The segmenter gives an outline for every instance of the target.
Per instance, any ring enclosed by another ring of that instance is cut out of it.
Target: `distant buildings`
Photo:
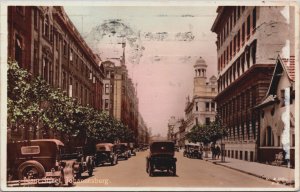
[[[218,14],[211,29],[217,36],[218,68],[218,94],[215,99],[218,105],[218,111],[222,119],[223,123],[227,126],[229,134],[225,141],[226,155],[233,158],[249,161],[256,161],[262,158],[259,148],[261,145],[261,130],[266,128],[261,126],[260,113],[255,107],[263,101],[268,91],[274,68],[274,63],[279,53],[284,58],[289,59],[293,55],[294,47],[294,22],[295,10],[293,7],[275,6],[261,6],[257,7],[247,6],[222,6],[217,9]]]
[[[185,137],[185,134],[191,130],[194,125],[201,124],[209,124],[210,122],[215,120],[216,110],[216,105],[213,100],[217,93],[217,78],[214,76],[211,77],[207,83],[207,79],[206,72],[207,66],[205,61],[201,56],[196,62],[194,66],[195,72],[194,81],[193,96],[191,100],[188,96],[185,107],[185,119],[179,119],[175,120],[175,117],[171,117],[168,124],[168,138],[170,138],[180,146],[184,146],[185,144],[189,143]]]

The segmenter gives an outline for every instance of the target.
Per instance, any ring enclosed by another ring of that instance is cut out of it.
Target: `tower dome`
[[[194,66],[195,70],[195,77],[202,77],[206,78],[206,70],[207,66],[205,60],[201,57],[199,57],[196,61]]]

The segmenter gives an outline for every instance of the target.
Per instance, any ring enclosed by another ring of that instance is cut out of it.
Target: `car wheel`
[[[152,177],[154,175],[154,171],[153,167],[149,161],[148,170],[149,168],[148,172],[150,177]]]
[[[39,178],[43,178],[45,175],[45,170],[43,166],[39,162],[31,160],[30,160],[21,164],[18,169],[18,178],[21,180],[25,178],[30,178],[28,177],[35,179]]]
[[[176,165],[175,162],[172,168],[173,176],[176,176]]]

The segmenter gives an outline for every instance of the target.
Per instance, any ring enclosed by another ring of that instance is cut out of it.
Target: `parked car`
[[[32,140],[20,141],[7,144],[7,174],[8,186],[36,186],[47,185],[60,186],[65,184],[69,185],[73,185],[74,172],[76,171],[75,164],[76,164],[75,160],[65,160],[61,154],[64,147],[64,145],[60,140],[54,139],[40,139],[38,140]]]
[[[185,145],[185,149],[183,155],[189,158],[193,158],[202,159],[202,150],[201,152],[200,147],[199,145],[195,145],[189,144],[190,145]]]
[[[129,143],[130,154],[133,155],[137,156],[136,155],[136,149],[134,143]]]
[[[100,144],[96,144],[95,164],[96,166],[103,165],[106,163],[110,163],[112,166],[117,164],[118,162],[118,156],[116,152],[116,147],[111,143],[98,143]]]
[[[146,172],[150,175],[148,176],[153,176],[156,169],[157,170],[163,171],[167,170],[168,173],[172,172],[173,176],[176,176],[176,163],[177,159],[174,157],[175,153],[174,148],[174,143],[171,141],[156,141],[151,143],[150,148],[150,152],[148,156],[146,158]]]
[[[75,160],[74,169],[75,178],[77,179],[81,179],[83,173],[87,173],[90,176],[92,176],[94,167],[94,157],[86,152],[85,147],[80,147],[71,147],[67,149],[63,150],[62,154],[62,158],[68,160]]]
[[[121,144],[116,144],[116,152],[118,156],[118,160],[120,158],[124,158],[126,161],[129,157],[129,152],[127,144],[123,143],[119,143]]]

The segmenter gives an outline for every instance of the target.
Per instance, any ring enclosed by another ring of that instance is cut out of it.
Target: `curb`
[[[270,181],[281,184],[284,184],[288,186],[294,186],[295,183],[294,180],[290,181],[277,180],[275,177],[275,179],[269,178],[265,177],[267,176],[261,175],[260,175],[246,171],[236,168],[231,167],[217,162],[209,161],[209,159],[206,159],[204,160],[212,163],[216,165],[218,165],[234,170],[250,175],[260,178],[265,180]]]

